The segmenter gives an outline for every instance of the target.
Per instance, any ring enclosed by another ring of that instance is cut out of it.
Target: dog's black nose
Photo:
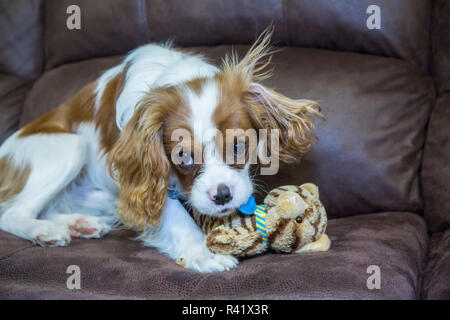
[[[217,188],[217,193],[215,197],[214,202],[219,205],[223,205],[232,200],[232,197],[231,192],[228,186],[224,184],[219,184]]]

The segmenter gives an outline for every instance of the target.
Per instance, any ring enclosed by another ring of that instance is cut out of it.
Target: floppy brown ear
[[[108,160],[110,173],[119,182],[120,190],[118,209],[124,224],[131,228],[141,230],[150,224],[154,226],[158,224],[163,209],[165,205],[168,189],[168,179],[170,164],[164,151],[163,145],[162,128],[165,113],[164,108],[149,106],[150,102],[143,101],[127,124],[110,153]]]
[[[268,129],[268,142],[274,129],[279,130],[279,160],[286,163],[295,162],[302,155],[308,151],[311,146],[316,140],[316,135],[313,123],[311,117],[322,117],[319,104],[317,102],[309,100],[297,100],[291,99],[275,91],[257,83],[250,84],[245,103],[248,113],[258,128],[264,129]],[[269,150],[273,153],[276,150]]]
[[[279,159],[283,162],[294,162],[309,149],[311,145],[317,139],[311,117],[322,117],[319,104],[310,100],[293,100],[258,83],[271,76],[271,70],[265,70],[270,64],[272,53],[270,46],[270,40],[274,29],[269,26],[258,38],[241,61],[234,52],[231,56],[226,56],[222,64],[222,73],[227,82],[242,89],[243,101],[249,115],[257,128],[268,130],[268,141],[271,141],[271,134],[274,129],[279,130],[279,140],[280,144]],[[269,150],[273,155],[277,150]]]

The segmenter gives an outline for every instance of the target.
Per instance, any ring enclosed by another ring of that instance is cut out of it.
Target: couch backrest
[[[279,45],[311,47],[357,52],[402,58],[413,62],[428,70],[429,64],[431,1],[423,0],[251,0],[244,1],[236,0],[112,0],[102,1],[80,0],[14,0],[0,3],[3,17],[0,21],[0,72],[33,78],[42,71],[44,62],[47,69],[69,62],[108,55],[123,54],[141,44],[152,41],[163,42],[173,38],[178,45],[187,46],[230,44],[248,44],[272,22],[275,26],[274,42]],[[72,13],[67,10],[71,5],[77,5],[81,12],[81,29],[67,29],[66,21]],[[380,8],[381,29],[369,29],[365,23],[375,12],[366,12],[371,4]]]
[[[26,78],[35,78],[43,71],[44,63],[43,18],[43,2],[40,0],[16,0],[12,1],[0,1],[0,73],[10,74]]]
[[[429,33],[431,10],[431,2],[427,0],[289,0],[189,0],[114,0],[102,1],[80,0],[47,0],[45,4],[45,41],[47,70],[64,63],[93,57],[125,53],[140,44],[151,41],[163,42],[173,38],[178,45],[189,46],[228,44],[248,44],[273,21],[275,28],[274,43],[281,45],[311,47],[358,52],[386,56],[397,57],[411,61],[428,70],[429,62]],[[66,23],[68,15],[66,11],[69,5],[78,5],[81,10],[81,30],[68,30]],[[366,13],[370,5],[377,5],[380,9],[381,29],[369,29],[365,23],[374,12]]]
[[[450,172],[449,168],[450,162],[450,62],[450,1],[446,0],[434,0],[434,7],[432,38],[433,66],[433,72],[436,86],[439,94],[428,126],[427,141],[425,148],[422,172],[422,182],[425,200],[425,215],[430,232],[435,232],[444,230],[450,227],[450,194],[449,190],[450,180]]]
[[[358,52],[384,56],[396,57],[411,61],[427,69],[429,62],[430,27],[432,6],[430,0],[345,0],[341,1],[331,0],[289,0],[284,2],[286,7],[285,22],[287,26],[291,45],[313,47],[337,50]],[[367,21],[374,13],[373,5],[378,6],[381,19],[380,29],[368,29]]]
[[[444,0],[434,0],[434,7],[432,35],[433,70],[433,72],[439,92],[450,92],[450,1]]]

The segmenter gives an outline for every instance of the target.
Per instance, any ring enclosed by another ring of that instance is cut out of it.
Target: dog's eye
[[[185,150],[180,150],[180,152],[178,154],[180,160],[179,164],[181,167],[188,168],[192,167],[194,165],[194,161],[191,155],[184,151]]]
[[[302,222],[302,218],[303,217],[299,216],[295,219],[296,223],[300,224]]]

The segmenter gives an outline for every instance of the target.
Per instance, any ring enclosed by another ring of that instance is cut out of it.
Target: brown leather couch
[[[114,0],[102,1],[80,0],[16,0],[0,1],[0,141],[23,125],[61,103],[106,69],[118,63],[125,53],[139,45],[152,41],[163,42],[172,37],[179,46],[193,47],[215,61],[233,48],[242,54],[260,31],[273,22],[275,26],[274,43],[283,49],[274,56],[275,76],[266,82],[291,97],[314,99],[321,103],[326,120],[317,122],[319,141],[299,165],[286,166],[274,177],[261,177],[260,201],[265,191],[279,185],[313,182],[318,185],[330,219],[328,229],[332,242],[331,250],[324,253],[291,255],[271,254],[245,260],[234,270],[215,274],[201,274],[180,268],[165,256],[130,239],[134,235],[128,231],[118,231],[99,240],[74,240],[69,248],[41,248],[0,230],[0,298],[130,299],[317,299],[450,299],[450,73],[450,0],[428,0],[247,0]],[[81,30],[67,30],[67,6],[77,4],[81,9]],[[381,8],[381,29],[368,29],[366,8],[374,3]],[[66,284],[69,264],[81,267],[81,289],[68,290]],[[367,285],[371,265],[380,266],[381,289],[369,289]]]

